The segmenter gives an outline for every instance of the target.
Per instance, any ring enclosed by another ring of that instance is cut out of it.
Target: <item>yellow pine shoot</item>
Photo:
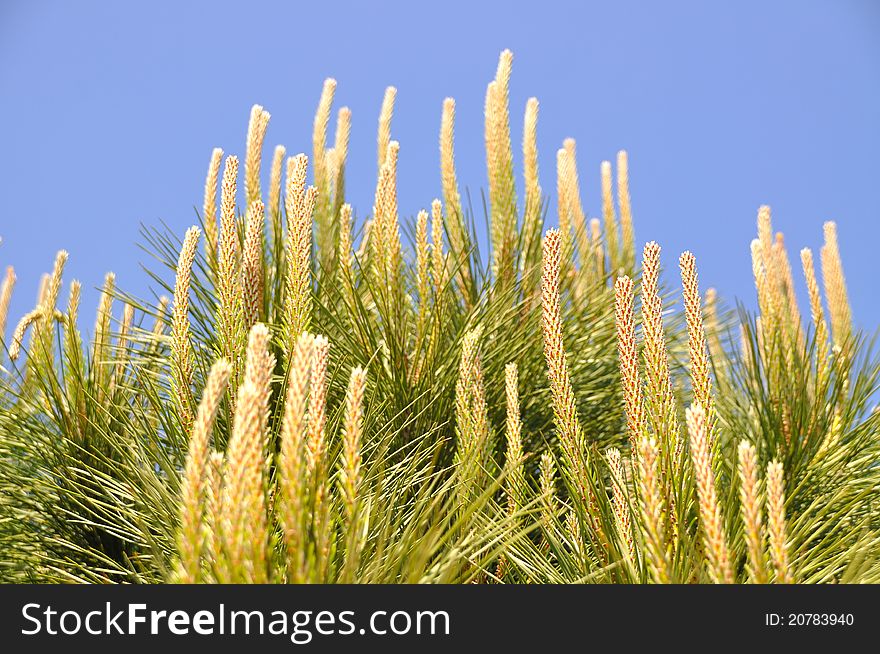
[[[778,291],[780,295],[780,302],[786,309],[787,326],[790,336],[802,343],[801,318],[798,307],[790,260],[784,242],[784,235],[777,231],[772,250],[772,255],[774,259],[774,264],[779,273],[779,280],[781,287]]]
[[[805,248],[800,251],[802,265],[809,296],[812,322],[815,328],[817,384],[819,388],[823,388],[829,370],[828,357],[829,352],[828,337],[828,328],[822,304],[821,296],[816,276],[812,252],[809,248]]]
[[[343,493],[343,501],[348,521],[352,523],[355,517],[356,504],[361,481],[361,446],[363,431],[364,405],[363,407],[367,375],[363,368],[357,367],[352,371],[346,395],[344,426],[342,448],[341,482]]]
[[[642,274],[642,327],[644,335],[643,355],[646,379],[646,391],[648,414],[652,421],[654,432],[658,437],[662,448],[672,451],[678,452],[680,444],[678,422],[673,404],[673,398],[669,367],[669,362],[662,316],[663,310],[659,287],[660,265],[660,246],[652,241],[646,244],[643,251]]]
[[[34,323],[41,318],[43,313],[41,308],[37,308],[24,315],[19,322],[13,332],[9,349],[10,360],[15,361],[19,358],[23,340],[28,328]]]
[[[569,194],[569,155],[563,147],[557,150],[557,203],[559,230],[562,243],[563,261],[566,265],[571,255],[572,232],[571,201]]]
[[[508,503],[508,515],[513,516],[522,509],[525,503],[524,494],[526,489],[523,465],[522,430],[522,420],[520,414],[518,379],[518,369],[516,363],[508,363],[505,368],[506,428],[506,451],[505,460],[507,469],[505,481],[505,487]]]
[[[228,363],[221,359],[213,365],[200,403],[192,430],[181,486],[181,510],[178,543],[180,558],[180,567],[179,578],[182,583],[198,583],[201,577],[201,558],[205,527],[203,518],[206,498],[208,470],[210,466],[210,441],[215,418],[227,385],[231,369]]]
[[[265,583],[267,579],[268,542],[264,475],[265,465],[265,435],[268,417],[269,379],[268,331],[265,325],[259,323],[251,329],[248,341],[246,373],[238,392],[232,432],[227,447],[224,481],[221,499],[222,515],[223,562],[221,566],[223,582]]]
[[[332,180],[333,194],[330,219],[338,215],[345,200],[345,192],[344,183],[350,138],[351,126],[351,110],[347,107],[341,107],[337,115],[337,121],[333,151],[333,159],[334,179]]]
[[[81,294],[81,285],[79,281],[73,280],[70,286],[67,311],[64,324],[63,358],[65,389],[69,399],[68,410],[75,415],[70,416],[74,437],[79,437],[82,433],[86,414],[85,405],[86,398],[82,392],[83,378],[83,349],[81,336],[77,327]]]
[[[245,328],[249,329],[262,318],[263,307],[264,241],[265,219],[263,202],[258,199],[250,205],[246,219],[245,238],[242,257],[242,279]]]
[[[472,499],[471,495],[480,491],[482,487],[480,483],[489,440],[488,410],[486,402],[480,354],[481,327],[464,333],[455,398],[455,416],[458,441],[457,445],[456,456],[460,476],[463,481],[463,505]]]
[[[270,221],[272,242],[275,243],[276,239],[280,239],[282,231],[281,202],[282,178],[286,149],[284,145],[277,145],[274,150],[270,173],[270,182],[268,208]]]
[[[569,463],[577,473],[581,483],[585,483],[586,479],[580,468],[581,462],[582,433],[579,421],[564,348],[559,284],[561,253],[561,237],[559,231],[551,229],[546,232],[543,245],[542,274],[542,329],[545,358],[553,405],[555,422],[561,443]]]
[[[784,481],[782,464],[777,461],[772,461],[767,468],[767,498],[768,520],[768,532],[770,548],[770,557],[775,570],[775,582],[789,584],[794,582],[789,563],[785,509]]]
[[[770,286],[763,262],[763,248],[760,239],[753,239],[750,246],[751,250],[752,267],[758,298],[759,309],[763,325],[773,324],[774,309]]]
[[[441,203],[439,199],[434,199],[432,203],[431,220],[431,249],[432,261],[431,268],[434,285],[435,300],[439,301],[442,289],[446,286],[446,260],[444,252],[444,242],[443,238],[444,228],[444,222]]]
[[[563,143],[568,159],[566,170],[566,179],[567,195],[573,228],[576,236],[580,259],[581,268],[588,267],[592,259],[587,225],[580,194],[580,186],[576,160],[576,141],[572,138],[566,138]]]
[[[238,170],[239,164],[236,156],[231,155],[226,158],[223,176],[221,194],[220,240],[219,245],[217,280],[219,300],[219,331],[221,351],[226,359],[233,365],[233,379],[237,378],[238,372],[239,349],[242,341],[242,302],[239,272],[240,247],[236,215],[236,197]]]
[[[460,198],[454,160],[454,133],[455,111],[455,100],[448,97],[444,99],[441,119],[440,142],[441,180],[445,205],[451,217],[455,218],[454,222],[459,223],[462,216]],[[459,248],[462,244],[453,240],[453,246]]]
[[[620,265],[618,238],[618,228],[613,199],[613,186],[611,162],[603,161],[600,166],[603,216],[606,244],[610,269],[615,272]]]
[[[430,257],[428,238],[428,212],[422,209],[417,215],[416,226],[416,268],[418,303],[418,313],[416,330],[417,340],[420,345],[424,337],[429,311],[429,302],[431,283],[429,271]]]
[[[622,247],[622,262],[624,267],[629,270],[634,266],[635,256],[635,242],[629,186],[628,169],[628,157],[626,151],[622,150],[617,153],[617,193],[620,216]]]
[[[537,140],[537,125],[539,109],[539,104],[537,98],[528,98],[525,111],[523,137],[523,155],[525,194],[525,211],[523,225],[523,252],[528,253],[534,240],[538,237],[541,231],[541,189],[539,183]]]
[[[61,288],[63,271],[68,258],[68,251],[60,250],[56,256],[52,272],[43,290],[41,286],[41,298],[39,303],[40,315],[33,327],[33,341],[36,351],[31,353],[31,357],[37,356],[31,361],[32,367],[44,362],[50,368],[53,364],[53,336],[57,302]]]
[[[304,332],[296,342],[292,354],[281,429],[281,450],[278,468],[279,492],[279,515],[284,543],[287,549],[288,580],[293,582],[305,580],[305,525],[304,521],[305,501],[305,445],[308,426],[307,407],[312,360],[315,341],[314,337]]]
[[[831,332],[835,346],[841,346],[851,332],[852,320],[845,279],[839,249],[836,225],[832,220],[823,224],[824,242],[820,252],[822,275],[831,323]]]
[[[686,412],[688,430],[690,437],[690,446],[698,499],[699,513],[704,539],[704,545],[709,564],[710,577],[714,583],[733,583],[733,574],[730,563],[720,504],[716,492],[715,476],[712,467],[710,449],[707,430],[707,419],[704,409],[698,404],[693,404]]]
[[[16,280],[16,275],[12,266],[7,266],[2,286],[0,286],[0,341],[5,341],[5,335],[9,308],[14,287]]]
[[[738,474],[740,485],[740,502],[741,514],[748,555],[748,572],[752,582],[762,584],[767,582],[767,575],[763,544],[762,501],[760,493],[755,449],[751,444],[744,440],[738,445]]]
[[[549,540],[554,532],[557,510],[556,485],[556,462],[551,452],[544,452],[541,456],[539,466],[539,483],[541,495],[541,524],[545,534],[545,538]]]
[[[337,160],[337,168],[341,175],[344,170],[346,164],[350,139],[351,125],[351,110],[347,107],[341,107],[337,115],[337,121],[334,144],[334,149]]]
[[[655,583],[667,584],[673,581],[666,546],[666,540],[664,524],[665,508],[659,477],[659,453],[656,438],[643,435],[638,441],[638,480],[642,534],[645,545],[645,556],[649,575]]]
[[[246,143],[245,172],[245,189],[246,207],[261,198],[260,177],[263,143],[270,118],[270,114],[259,105],[254,105],[251,110]]]
[[[590,237],[590,247],[593,258],[593,266],[595,274],[599,279],[605,276],[605,257],[601,237],[601,228],[599,219],[594,218],[589,221]]]
[[[192,420],[192,403],[191,388],[193,369],[193,355],[190,337],[189,303],[190,284],[192,268],[198,245],[200,230],[196,227],[192,227],[186,232],[177,264],[171,327],[172,381],[174,386],[176,405],[184,431],[189,431]]]
[[[220,552],[222,545],[222,521],[220,517],[222,509],[222,486],[225,461],[222,453],[211,450],[208,457],[208,461],[205,472],[204,489],[203,542],[203,558],[211,568],[206,576],[208,582],[216,581],[215,570],[216,563],[220,557]]]
[[[216,264],[216,260],[218,244],[217,209],[217,199],[218,183],[223,152],[222,148],[214,148],[210,159],[205,183],[203,209],[202,218],[204,223],[206,256],[211,268]]]
[[[635,562],[635,550],[630,517],[630,502],[628,494],[626,474],[620,451],[615,448],[609,448],[606,454],[609,468],[611,473],[612,491],[612,506],[617,524],[618,531],[625,544],[626,552],[629,556],[631,561]]]
[[[340,206],[339,223],[340,221],[338,259],[344,278],[348,280],[346,283],[351,280],[352,270],[352,208],[350,204],[346,203]]]
[[[326,443],[326,411],[327,371],[329,359],[329,342],[324,336],[316,336],[314,340],[313,356],[311,367],[310,394],[308,412],[307,468],[311,471],[316,470],[323,460]]]
[[[313,147],[313,153],[312,157],[313,167],[314,184],[322,195],[326,194],[329,181],[326,177],[326,168],[324,160],[328,128],[334,96],[337,84],[335,79],[329,78],[324,81],[314,120],[312,141]]]
[[[296,155],[287,184],[286,203],[288,217],[287,254],[287,267],[284,304],[285,332],[284,344],[285,352],[289,354],[298,335],[307,329],[311,318],[312,291],[311,264],[313,224],[312,215],[315,206],[317,190],[314,186],[305,189],[305,180],[307,160],[304,154]]]
[[[117,360],[114,375],[114,379],[117,381],[121,380],[129,357],[129,349],[134,312],[134,306],[126,302],[123,311],[123,315],[116,345],[116,356]]]
[[[110,340],[110,331],[113,297],[115,290],[115,274],[111,272],[106,274],[104,284],[99,301],[93,339],[92,372],[94,377],[95,385],[99,388],[98,397],[103,399],[105,375],[106,366],[109,358]]]
[[[399,142],[391,141],[388,147],[388,154],[379,176],[374,207],[374,219],[371,229],[371,241],[375,268],[383,284],[389,289],[395,288],[399,271],[401,250],[397,200],[397,166],[399,154]]]
[[[467,259],[469,255],[466,236],[465,223],[457,180],[454,157],[455,100],[447,97],[443,101],[440,135],[441,182],[446,211],[450,250],[453,257],[457,262],[457,273],[458,281],[462,288],[468,288],[471,280],[470,269]]]
[[[390,86],[385,89],[379,117],[377,143],[377,159],[379,172],[386,161],[388,153],[388,149],[391,139],[391,127],[397,91],[395,87]]]
[[[509,87],[513,55],[509,50],[504,50],[500,56],[495,80],[488,85],[485,109],[485,136],[491,212],[491,226],[493,270],[498,280],[504,282],[512,272],[515,239],[517,226],[516,197],[514,185],[512,149],[510,134],[509,99]]]
[[[715,411],[711,388],[710,367],[707,351],[702,304],[699,291],[695,257],[691,252],[686,251],[680,257],[679,262],[681,275],[686,322],[688,337],[689,370],[694,401],[702,407],[706,415],[707,423],[707,436],[712,449],[714,440]]]
[[[397,176],[399,151],[400,147],[398,141],[391,141],[389,145],[386,163],[390,172],[386,184],[383,188],[383,237],[384,241],[383,248],[386,254],[386,265],[394,280],[399,270],[401,246],[398,213],[397,192]]]
[[[635,333],[634,301],[633,282],[629,277],[623,276],[615,282],[615,312],[620,373],[629,439],[632,452],[636,451],[636,445],[644,430],[644,409],[642,403],[642,386],[639,371],[638,346]]]
[[[762,270],[763,278],[760,284],[764,288],[759,290],[759,303],[761,310],[764,329],[764,335],[769,337],[767,341],[769,345],[776,341],[776,334],[781,324],[783,308],[782,302],[784,298],[779,292],[781,285],[780,271],[773,253],[773,235],[770,206],[762,205],[759,209],[757,222],[759,247],[758,251],[760,266],[756,267],[754,243],[753,247],[753,271],[756,276],[757,285],[758,269]]]
[[[346,395],[340,475],[340,483],[345,514],[345,527],[347,534],[344,581],[353,582],[359,561],[360,547],[360,535],[359,508],[362,479],[361,464],[362,460],[361,449],[363,434],[364,406],[364,398],[367,376],[366,371],[360,366],[352,371]]]

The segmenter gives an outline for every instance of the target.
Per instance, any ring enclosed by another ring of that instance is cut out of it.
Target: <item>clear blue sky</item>
[[[526,98],[540,98],[539,145],[543,188],[554,191],[555,151],[567,135],[577,138],[580,172],[588,212],[599,211],[599,164],[623,147],[629,151],[637,240],[659,240],[669,266],[684,248],[697,254],[702,284],[754,304],[749,252],[758,205],[769,203],[794,259],[800,246],[820,247],[823,220],[836,219],[856,321],[873,332],[880,321],[880,303],[875,301],[880,230],[880,1],[607,2],[165,2],[32,2],[3,0],[0,4],[0,186],[2,197],[0,265],[14,264],[19,277],[10,323],[32,306],[40,273],[49,269],[56,249],[72,252],[66,281],[76,277],[88,288],[99,285],[105,271],[114,269],[123,288],[145,295],[148,277],[139,269],[138,224],[165,221],[180,234],[194,221],[211,147],[242,154],[250,105],[260,102],[272,113],[265,153],[281,142],[292,152],[310,151],[311,122],[324,77],[338,79],[337,106],[350,105],[354,117],[346,193],[361,216],[369,210],[375,179],[375,129],[384,87],[393,83],[399,90],[392,135],[401,142],[400,207],[409,216],[440,194],[437,141],[442,99],[457,98],[457,158],[460,181],[477,197],[486,180],[482,132],[485,85],[493,77],[499,51],[510,47],[515,55],[511,95],[515,144],[519,143]],[[92,315],[96,294],[85,295],[83,315]]]

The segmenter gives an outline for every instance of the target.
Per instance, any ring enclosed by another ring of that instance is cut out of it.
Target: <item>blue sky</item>
[[[19,278],[10,323],[32,306],[40,276],[62,246],[72,253],[66,279],[78,278],[91,290],[112,269],[124,289],[146,295],[148,278],[140,269],[139,224],[163,221],[180,234],[195,220],[211,148],[242,154],[250,105],[260,102],[272,115],[264,153],[283,142],[290,153],[310,150],[312,119],[324,77],[338,79],[336,106],[349,105],[354,115],[346,194],[361,216],[369,210],[375,183],[376,122],[384,88],[391,83],[399,89],[392,134],[400,141],[400,208],[409,217],[440,194],[437,138],[443,97],[457,99],[457,159],[459,178],[476,199],[486,183],[482,113],[485,89],[503,47],[515,52],[511,100],[515,144],[520,142],[524,105],[530,95],[540,99],[539,144],[542,185],[549,193],[555,188],[555,152],[565,137],[576,137],[584,200],[591,215],[599,212],[599,165],[622,148],[628,149],[637,241],[658,240],[671,274],[678,254],[688,248],[697,255],[702,284],[754,305],[749,250],[759,204],[772,205],[775,228],[783,231],[796,267],[799,247],[820,247],[823,220],[836,219],[856,323],[874,332],[880,320],[875,290],[880,214],[877,156],[880,141],[880,3],[863,0],[780,2],[343,2],[29,2],[4,0],[0,6],[0,188],[2,195],[0,265],[14,264]],[[97,295],[85,294],[83,314],[92,313]]]

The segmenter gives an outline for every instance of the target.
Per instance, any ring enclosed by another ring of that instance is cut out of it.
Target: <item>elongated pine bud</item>
[[[321,94],[315,116],[313,130],[313,152],[312,156],[314,184],[324,194],[327,189],[326,168],[324,159],[327,135],[333,101],[337,84],[335,79],[329,78],[324,81]]]
[[[26,314],[19,322],[14,330],[9,351],[9,356],[12,361],[16,361],[19,357],[22,344],[27,329],[34,323],[41,318],[43,313],[42,309],[38,308]]]
[[[326,442],[326,409],[327,371],[329,359],[329,342],[324,336],[315,336],[311,372],[309,406],[308,410],[309,430],[307,449],[307,465],[309,470],[315,470],[323,459]]]
[[[237,379],[239,366],[240,350],[243,335],[241,287],[239,273],[240,246],[236,215],[236,202],[237,180],[239,163],[237,157],[231,155],[226,158],[224,169],[221,194],[220,240],[219,245],[217,280],[219,300],[219,332],[221,352],[233,367],[233,379]]]
[[[716,492],[715,478],[711,462],[710,446],[707,433],[707,421],[704,409],[698,404],[693,404],[686,412],[692,460],[696,482],[700,518],[703,529],[705,548],[709,563],[710,576],[715,583],[733,584],[733,575],[729,559],[728,549],[720,506]]]
[[[817,377],[820,387],[824,384],[828,371],[828,356],[829,352],[828,337],[828,328],[822,304],[821,296],[816,276],[812,251],[808,248],[803,248],[800,254],[810,301],[811,317],[814,325],[816,346],[816,361]]]
[[[265,225],[264,206],[262,201],[256,200],[251,205],[248,210],[242,260],[242,276],[245,328],[249,329],[262,318],[264,286],[263,274],[264,258],[264,235]]]
[[[190,339],[189,300],[192,266],[197,250],[200,231],[197,227],[192,227],[186,231],[177,266],[176,273],[172,319],[172,337],[171,341],[173,381],[177,408],[184,431],[189,431],[192,420],[192,403],[191,388],[193,369],[193,353]]]
[[[618,225],[613,202],[613,187],[611,163],[604,160],[600,165],[603,214],[605,237],[609,260],[613,272],[619,265]]]
[[[480,492],[489,438],[488,409],[486,402],[480,353],[481,327],[466,332],[463,339],[455,399],[455,414],[457,438],[456,460],[460,474],[463,480],[464,496],[462,504],[471,501],[473,494]]]
[[[679,427],[673,404],[673,397],[663,319],[662,301],[659,290],[660,262],[660,246],[652,241],[645,245],[643,253],[642,271],[642,327],[644,335],[643,357],[645,365],[647,412],[661,443],[661,447],[670,450],[679,450]]]
[[[705,410],[707,421],[707,434],[712,448],[714,440],[714,425],[715,421],[714,404],[711,388],[710,368],[707,351],[702,305],[699,289],[695,257],[691,252],[687,251],[681,255],[679,260],[688,337],[689,369],[694,400]]]
[[[387,159],[388,149],[391,139],[391,122],[393,117],[394,107],[397,91],[395,87],[389,86],[385,90],[380,111],[377,141],[377,164],[380,171]]]
[[[635,328],[633,281],[628,277],[622,276],[615,282],[615,311],[617,334],[618,353],[624,404],[631,449],[635,453],[637,442],[643,432],[644,426],[644,411],[642,403],[642,385],[639,373],[638,346],[636,341]]]
[[[289,354],[298,335],[307,329],[311,317],[312,293],[311,260],[313,245],[313,223],[312,216],[316,202],[317,190],[314,186],[305,189],[306,155],[298,155],[295,160],[293,175],[288,177],[287,202],[288,206],[287,267],[285,294],[285,352]]]
[[[562,240],[562,246],[564,251],[568,251],[571,243],[571,204],[569,196],[568,175],[569,177],[569,158],[568,154],[564,148],[557,149],[557,191],[558,199],[557,201],[559,229]]]
[[[529,252],[533,243],[538,239],[541,231],[541,207],[542,203],[539,179],[537,141],[537,125],[539,109],[539,104],[537,98],[528,98],[525,111],[523,138],[523,158],[525,193],[525,210],[523,222],[523,237],[522,252],[525,254]],[[524,263],[525,256],[521,259]]]
[[[556,490],[556,463],[552,455],[548,452],[544,452],[541,456],[539,466],[539,483],[541,495],[541,524],[548,539],[553,532],[556,518],[557,505]]]
[[[660,485],[658,460],[659,454],[656,438],[643,436],[638,441],[638,479],[641,516],[642,537],[645,544],[647,569],[654,583],[666,584],[673,582],[667,553],[664,523],[665,506]]]
[[[265,434],[268,416],[269,378],[268,329],[259,323],[251,329],[248,342],[246,373],[238,392],[232,432],[228,443],[222,502],[223,542],[225,577],[227,582],[263,583],[267,581],[268,541],[264,474],[265,464]]]
[[[340,207],[340,213],[339,218],[340,224],[339,237],[339,248],[338,257],[340,265],[342,271],[350,276],[352,272],[352,208],[350,204],[346,203]]]
[[[582,267],[589,265],[593,259],[589,242],[588,228],[581,198],[579,178],[576,160],[576,141],[572,138],[566,138],[562,144],[567,154],[568,162],[566,168],[566,179],[567,195],[572,224],[576,236],[579,253],[579,260]]]
[[[99,396],[103,397],[106,365],[109,358],[110,340],[110,331],[113,297],[115,290],[115,274],[110,272],[105,275],[104,285],[101,294],[98,307],[93,339],[92,373],[94,377],[95,384],[100,389]]]
[[[246,207],[261,198],[260,177],[263,143],[270,118],[270,114],[259,105],[254,105],[251,110],[246,143],[245,174],[245,189]]]
[[[12,294],[16,280],[16,275],[12,266],[7,266],[2,286],[0,289],[0,341],[5,341],[5,334],[10,303]]]
[[[281,452],[279,462],[279,515],[284,543],[288,553],[288,580],[293,582],[305,580],[305,541],[306,535],[305,514],[305,459],[308,424],[307,403],[315,338],[307,333],[303,333],[296,342],[292,355],[281,430]]]
[[[623,540],[630,558],[635,562],[635,551],[630,516],[630,503],[628,495],[626,475],[620,452],[617,448],[609,448],[606,453],[607,462],[611,473],[612,491],[612,506],[620,535]]]
[[[508,501],[508,515],[513,516],[524,507],[524,495],[526,491],[523,461],[523,453],[521,432],[522,428],[522,420],[520,415],[518,369],[516,363],[508,363],[505,368],[506,426],[506,452],[505,459],[507,470],[506,485],[506,493]]]
[[[621,229],[623,263],[628,269],[634,267],[635,255],[635,242],[629,186],[628,169],[628,157],[626,151],[620,150],[617,156],[617,190]]]
[[[439,199],[434,199],[432,203],[431,222],[431,243],[432,263],[431,267],[434,286],[435,298],[439,298],[442,290],[446,284],[446,258],[444,252],[444,243],[443,238],[444,226],[444,222],[441,203]]]
[[[181,486],[181,503],[180,528],[178,538],[178,547],[180,555],[180,569],[179,578],[182,583],[198,583],[201,578],[201,559],[205,525],[203,520],[206,495],[206,484],[207,470],[210,464],[210,441],[215,418],[225,392],[231,370],[230,364],[221,359],[213,365],[200,403],[192,430]]]
[[[768,531],[771,558],[775,571],[775,582],[789,584],[794,582],[789,562],[786,521],[785,514],[785,497],[783,471],[782,464],[777,461],[772,461],[767,468],[767,491]]]
[[[851,330],[852,320],[845,279],[839,249],[836,226],[835,222],[829,221],[823,224],[824,242],[820,253],[823,280],[830,318],[833,341],[836,346],[840,346],[847,338]]]
[[[346,165],[350,139],[351,125],[351,110],[347,107],[341,107],[337,115],[337,121],[334,144],[334,149],[337,162],[337,169],[341,175]],[[337,195],[342,195],[337,190]]]
[[[206,257],[211,268],[216,265],[218,243],[217,208],[217,194],[220,169],[223,152],[222,148],[214,148],[210,160],[205,184],[203,210],[202,217],[205,233],[205,239]]]
[[[282,178],[286,149],[283,145],[277,145],[274,150],[270,174],[269,202],[268,207],[272,243],[281,238],[282,232],[281,200]]]
[[[429,310],[429,303],[431,284],[429,269],[430,261],[430,256],[428,238],[428,212],[422,209],[417,215],[416,228],[416,269],[418,300],[418,312],[416,332],[418,340],[424,336]]]
[[[556,425],[562,445],[570,465],[578,467],[583,439],[567,364],[567,359],[563,342],[561,306],[559,285],[561,252],[561,237],[559,231],[551,229],[547,231],[544,238],[542,266],[542,330],[544,345],[544,351]],[[586,480],[579,474],[581,481]]]
[[[352,371],[346,395],[342,453],[341,480],[345,510],[347,519],[350,523],[354,521],[359,489],[361,482],[361,444],[363,428],[364,408],[363,404],[367,377],[366,372],[363,368],[357,367]]]
[[[763,545],[762,504],[759,486],[755,449],[751,444],[744,440],[738,445],[738,473],[740,484],[740,500],[741,514],[748,554],[748,572],[753,583],[763,584],[767,582],[767,575]]]

